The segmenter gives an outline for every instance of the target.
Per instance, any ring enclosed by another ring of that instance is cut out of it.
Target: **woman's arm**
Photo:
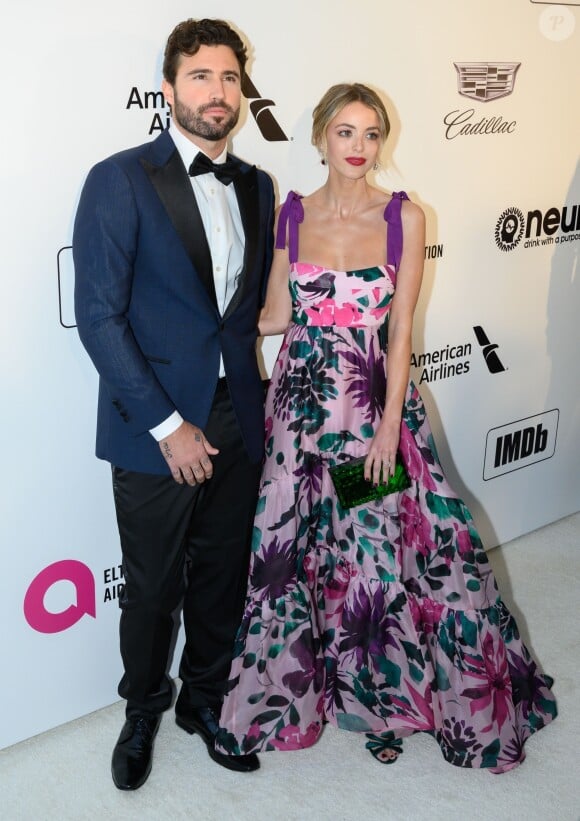
[[[396,289],[390,311],[389,322],[387,365],[387,389],[383,416],[370,448],[365,468],[365,475],[378,483],[382,467],[385,476],[393,472],[399,440],[402,409],[409,381],[410,361],[412,350],[412,331],[413,317],[420,290],[423,273],[425,237],[425,220],[422,208],[406,200],[402,203],[403,253],[397,277]]]
[[[284,333],[287,328],[291,317],[291,299],[289,289],[289,261],[288,248],[280,249],[275,249],[269,276],[265,302],[259,317],[258,326],[260,337]],[[275,235],[276,237],[279,209],[276,215]]]

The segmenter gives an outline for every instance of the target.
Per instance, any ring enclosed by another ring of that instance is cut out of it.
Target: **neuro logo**
[[[483,479],[487,481],[503,474],[527,467],[537,462],[549,459],[554,455],[556,446],[559,411],[554,409],[546,412],[491,429],[488,433],[486,439]]]
[[[86,614],[96,619],[96,605],[95,582],[91,570],[84,564],[75,560],[63,560],[47,566],[32,581],[25,595],[23,606],[26,621],[36,631],[47,634],[62,632],[73,626]],[[59,612],[49,611],[45,605],[45,597],[51,587],[61,581],[70,581],[76,589],[76,602]]]
[[[502,372],[506,370],[497,353],[498,345],[490,342],[484,330],[481,326],[474,326],[473,329],[478,342],[482,349],[482,353],[487,366],[490,373],[494,374]]]
[[[247,99],[250,100],[249,107],[253,117],[263,137],[268,141],[287,141],[288,139],[284,133],[269,108],[276,105],[272,99],[263,99],[247,74],[244,74],[242,82],[242,92]]]
[[[499,63],[479,62],[467,62],[463,63],[454,63],[458,77],[458,91],[460,95],[482,102],[486,102],[510,95],[513,91],[517,72],[522,63],[503,62]]]
[[[538,209],[528,210],[525,216],[519,209],[512,207],[507,209],[500,215],[495,228],[495,240],[499,249],[506,252],[511,251],[518,245],[521,239],[525,237],[523,248],[527,249],[542,246],[555,245],[567,242],[577,242],[580,238],[580,203],[565,205],[561,207],[551,207],[544,211]]]
[[[520,242],[524,232],[524,215],[520,210],[514,207],[510,207],[501,214],[496,224],[495,233],[495,240],[499,249],[505,252],[513,250]]]

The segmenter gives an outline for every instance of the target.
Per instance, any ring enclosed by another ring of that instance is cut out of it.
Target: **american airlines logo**
[[[497,352],[499,346],[495,343],[491,343],[485,331],[482,326],[474,326],[473,329],[478,342],[481,347],[484,360],[490,373],[495,374],[506,370]]]
[[[491,429],[487,434],[483,476],[485,481],[551,458],[555,452],[559,414],[559,410],[554,409],[546,412]]]
[[[273,100],[263,98],[248,75],[244,74],[241,87],[242,94],[248,99],[250,111],[263,138],[268,142],[287,141],[288,138],[278,123],[270,109],[276,105]],[[170,126],[171,112],[161,91],[141,90],[136,86],[132,86],[125,108],[129,110],[150,110],[154,111],[149,127],[148,134],[151,135],[164,130]]]
[[[251,112],[263,138],[268,141],[287,141],[288,139],[276,120],[270,108],[275,106],[275,102],[270,99],[263,99],[251,80],[248,74],[244,74],[242,81],[242,93],[249,101],[249,107]]]

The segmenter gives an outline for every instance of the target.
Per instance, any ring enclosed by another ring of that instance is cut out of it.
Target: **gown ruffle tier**
[[[345,511],[337,501],[328,468],[341,461],[366,454],[381,417],[386,389],[386,329],[402,247],[401,206],[405,193],[395,194],[384,212],[387,225],[387,264],[345,273],[298,261],[298,226],[304,217],[299,196],[291,192],[281,212],[277,245],[283,247],[288,227],[293,315],[274,368],[266,404],[266,455],[254,526],[248,593],[223,707],[217,748],[230,754],[306,748],[316,742],[326,721],[358,733],[408,735],[421,730],[433,734],[447,762],[464,767],[483,767],[502,773],[524,760],[524,741],[557,715],[549,677],[541,673],[520,638],[517,625],[499,595],[491,568],[468,509],[445,480],[421,397],[411,382],[406,393],[401,426],[400,453],[412,484],[407,490]]]

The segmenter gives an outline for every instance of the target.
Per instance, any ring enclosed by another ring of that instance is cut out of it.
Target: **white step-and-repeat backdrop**
[[[234,23],[252,47],[244,117],[231,145],[237,154],[272,172],[280,198],[292,187],[308,193],[325,177],[310,141],[311,109],[329,85],[346,80],[367,82],[383,94],[394,126],[375,183],[389,190],[406,189],[428,214],[424,284],[416,316],[411,374],[424,396],[447,475],[469,503],[488,549],[580,509],[580,198],[579,143],[580,1],[556,5],[526,0],[488,0],[484,3],[422,0],[334,0],[166,2],[104,0],[90,7],[75,0],[31,0],[2,10],[0,58],[5,85],[2,136],[2,376],[1,427],[3,439],[1,612],[0,746],[6,746],[114,701],[121,670],[117,647],[118,595],[123,582],[108,467],[93,457],[97,378],[74,330],[71,236],[76,203],[87,169],[106,155],[157,136],[168,120],[159,90],[163,46],[174,24],[188,17],[223,17]],[[266,372],[275,358],[277,339],[262,347]]]

